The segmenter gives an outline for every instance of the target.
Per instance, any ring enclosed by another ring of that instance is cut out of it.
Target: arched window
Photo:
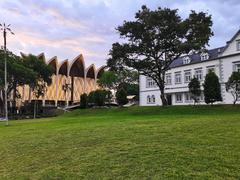
[[[155,103],[155,95],[152,95],[152,103]]]
[[[149,94],[147,97],[147,104],[150,104],[151,102],[151,98]]]

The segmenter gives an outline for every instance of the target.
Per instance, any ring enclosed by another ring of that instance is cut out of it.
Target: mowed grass
[[[140,107],[113,109],[101,109],[77,110],[59,117],[38,120],[11,121],[8,127],[4,126],[4,123],[0,123],[0,179],[240,179],[240,106],[203,106],[197,107],[185,106],[163,108],[159,107]]]

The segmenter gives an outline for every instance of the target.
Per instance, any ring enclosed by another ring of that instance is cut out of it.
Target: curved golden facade
[[[36,57],[40,58],[39,59],[52,66],[54,70],[54,74],[52,77],[52,84],[48,87],[44,97],[37,99],[31,91],[27,85],[19,88],[19,92],[21,95],[21,102],[19,102],[19,105],[27,101],[37,100],[42,101],[44,107],[45,105],[56,106],[61,106],[79,103],[81,94],[85,93],[89,94],[90,92],[95,90],[99,88],[97,84],[97,80],[101,75],[104,71],[105,66],[99,67],[101,68],[96,69],[95,65],[93,64],[88,67],[86,67],[84,59],[82,53],[71,61],[65,60],[59,63],[59,62],[56,56],[47,61],[46,60],[44,53],[42,53]],[[21,53],[22,56],[25,56],[25,54]]]

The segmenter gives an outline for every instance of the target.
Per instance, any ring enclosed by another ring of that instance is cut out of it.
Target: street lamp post
[[[6,26],[4,22],[3,24],[0,24],[1,30],[2,32],[3,30],[4,46],[4,71],[5,87],[4,89],[5,93],[5,117],[6,125],[8,125],[8,111],[7,96],[8,83],[7,82],[7,55],[6,40],[7,31],[11,33],[12,34],[14,34],[9,27],[10,27],[10,24]]]

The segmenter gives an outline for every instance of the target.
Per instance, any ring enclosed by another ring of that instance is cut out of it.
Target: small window
[[[181,93],[177,93],[176,96],[176,103],[181,103],[182,101],[182,94]]]
[[[156,87],[156,83],[155,82],[152,78],[148,77],[146,77],[146,88],[152,88]]]
[[[152,95],[152,103],[155,103],[155,97],[156,96]]]
[[[202,92],[198,99],[200,102],[204,102],[204,94]]]
[[[235,63],[234,66],[234,71],[239,72],[240,72],[240,61],[239,63]]]
[[[185,96],[185,102],[192,102],[192,98],[190,94],[191,93],[186,93]]]
[[[240,40],[238,40],[237,43],[237,51],[240,51]]]
[[[185,83],[189,83],[191,80],[191,71],[185,71],[184,74],[184,79]]]
[[[215,72],[215,67],[214,66],[211,66],[207,67],[207,73],[212,72],[216,73]]]
[[[209,59],[209,54],[207,53],[202,53],[201,56],[201,61],[204,61]]]
[[[189,64],[191,61],[192,60],[188,57],[184,57],[183,60],[183,64]]]
[[[151,102],[151,98],[149,94],[147,97],[147,104],[150,104]]]
[[[175,73],[175,84],[181,84],[182,80],[181,82],[181,73]]]
[[[166,79],[165,77],[166,81],[165,79],[166,85],[171,85],[172,82],[170,81],[172,81],[171,76],[171,74],[166,74]]]
[[[200,81],[204,80],[203,79],[203,74],[202,69],[196,69],[195,72],[195,77]]]
[[[147,104],[155,104],[156,100],[155,95],[150,95],[152,96],[148,95],[147,98]]]

